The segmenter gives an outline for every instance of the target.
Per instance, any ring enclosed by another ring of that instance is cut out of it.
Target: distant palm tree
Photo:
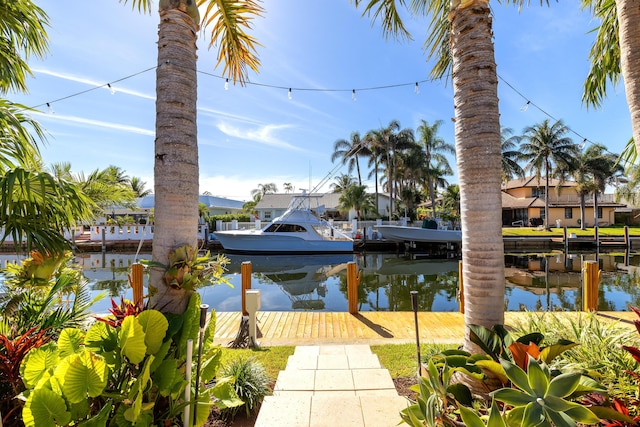
[[[522,167],[519,163],[522,157],[522,153],[519,149],[519,145],[522,139],[522,137],[518,135],[513,135],[513,129],[509,128],[501,128],[501,140],[502,162],[502,178],[503,182],[507,182],[515,178],[516,176],[521,178],[524,177],[524,171]]]
[[[136,195],[137,198],[141,198],[153,194],[153,190],[145,188],[146,182],[142,181],[140,177],[131,177],[129,181],[132,190]]]
[[[251,194],[255,202],[259,202],[265,194],[272,194],[277,193],[278,189],[276,183],[268,183],[266,184],[258,184],[258,188],[251,190]]]
[[[331,157],[331,161],[334,162],[339,158],[343,164],[348,164],[348,172],[351,173],[355,168],[357,171],[358,184],[362,185],[361,175],[359,161],[359,155],[365,154],[362,152],[367,150],[365,141],[361,139],[359,132],[353,132],[351,135],[350,140],[342,139],[336,140],[334,143],[334,151]]]
[[[451,221],[456,225],[460,223],[460,188],[458,184],[454,184],[447,186],[442,196],[443,198],[443,219]]]
[[[535,176],[539,180],[544,172],[545,180],[545,216],[544,221],[545,227],[549,228],[548,218],[549,212],[549,181],[556,168],[563,170],[571,170],[575,160],[579,155],[579,148],[572,140],[564,135],[569,131],[560,119],[552,125],[548,119],[536,125],[526,128],[523,135],[524,141],[520,146],[524,160],[528,161],[524,170],[535,172]]]
[[[436,190],[434,184],[434,180],[431,172],[436,165],[440,168],[451,168],[445,154],[455,155],[455,149],[454,145],[446,142],[442,137],[438,136],[439,129],[443,122],[442,120],[438,120],[431,125],[426,120],[421,120],[417,130],[417,142],[422,145],[426,153],[427,179],[428,190],[431,201],[434,219],[436,216],[436,205],[435,207]]]
[[[366,192],[366,186],[354,184],[342,191],[339,201],[340,210],[347,211],[351,209],[356,210],[357,218],[360,221],[362,217],[362,212],[375,212],[374,201],[371,195]]]
[[[593,192],[594,214],[594,226],[598,226],[598,194],[605,192],[606,186],[615,182],[616,177],[618,177],[623,173],[624,169],[618,162],[619,155],[608,152],[605,146],[601,144],[594,144],[585,151],[584,158],[587,163],[591,177],[593,181],[595,189]]]
[[[286,182],[288,183],[284,183],[283,185],[285,193],[288,194],[294,191],[294,186],[290,183]]]
[[[356,183],[355,179],[351,176],[346,174],[342,174],[334,178],[335,182],[331,184],[332,189],[333,193],[340,193],[344,191],[348,188]]]
[[[369,131],[366,138],[369,143],[370,151],[377,155],[377,160],[379,164],[384,164],[386,169],[387,181],[386,185],[389,196],[389,216],[391,217],[394,211],[394,200],[396,192],[396,165],[397,161],[396,154],[407,147],[414,142],[413,130],[409,129],[401,129],[400,122],[396,120],[392,120],[387,127],[376,130]]]

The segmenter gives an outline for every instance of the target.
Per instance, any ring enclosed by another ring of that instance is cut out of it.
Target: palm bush
[[[269,378],[263,365],[252,358],[240,358],[230,362],[222,368],[222,375],[233,379],[233,386],[238,397],[243,401],[247,417],[253,412],[258,409],[264,398],[270,392],[269,385]],[[225,408],[221,414],[222,418],[227,419],[233,419],[236,415],[240,407]]]

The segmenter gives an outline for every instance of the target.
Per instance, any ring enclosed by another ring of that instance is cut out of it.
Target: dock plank
[[[414,343],[416,336],[415,322],[413,312],[362,312],[354,315],[344,312],[259,312],[257,315],[259,328],[263,336],[259,339],[261,346],[294,345],[315,345],[321,343],[364,343],[372,345],[392,343]],[[418,317],[418,331],[421,343],[441,343],[462,344],[464,337],[464,315],[457,312],[419,312]],[[226,345],[235,338],[239,328],[241,317],[240,312],[219,312],[217,316],[217,327],[215,332],[214,343],[221,345]],[[634,312],[599,312],[601,319],[621,319],[633,329],[632,321],[638,319]],[[514,312],[506,312],[505,317],[505,324],[515,325],[526,320],[530,313]],[[534,313],[534,315],[547,315],[564,316],[568,318],[578,316],[580,312],[565,312],[561,313]]]

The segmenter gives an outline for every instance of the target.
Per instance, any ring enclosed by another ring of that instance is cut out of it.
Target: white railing
[[[138,225],[122,226],[100,225],[95,225],[90,227],[90,241],[102,241],[104,232],[104,241],[151,240],[152,240],[154,235],[154,225]],[[197,235],[198,239],[204,239],[207,227],[204,225],[199,225]]]

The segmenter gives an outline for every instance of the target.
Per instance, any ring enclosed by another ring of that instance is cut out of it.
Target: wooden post
[[[356,263],[352,261],[347,263],[347,283],[348,309],[350,314],[358,314],[358,287],[360,283],[361,275],[357,272],[357,268]]]
[[[569,249],[568,232],[566,224],[563,229],[563,240],[565,251],[565,256],[569,253]]]
[[[628,251],[630,251],[631,247],[631,245],[629,235],[629,230],[628,226],[625,225],[624,228],[624,243],[627,250]]]
[[[251,290],[252,266],[251,261],[246,261],[241,264],[241,290],[242,312],[243,316],[248,316],[248,312],[246,308],[246,290]]]
[[[594,226],[594,237],[596,245],[596,246],[599,250],[600,245],[599,232],[598,226]]]
[[[129,277],[129,281],[131,286],[133,290],[133,301],[135,305],[141,305],[143,298],[143,268],[142,264],[138,263],[131,264],[131,273]]]
[[[583,271],[583,311],[597,311],[598,307],[598,289],[601,272],[599,269],[599,265],[598,261],[585,261]]]
[[[464,314],[464,290],[463,271],[463,265],[461,259],[459,262],[459,312]]]

